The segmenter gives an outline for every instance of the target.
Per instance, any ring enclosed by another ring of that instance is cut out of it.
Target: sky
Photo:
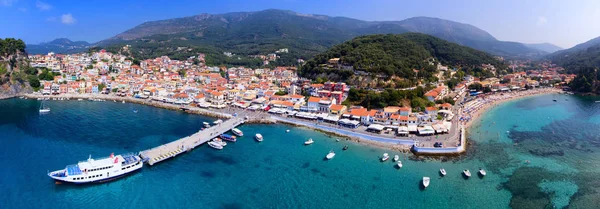
[[[600,36],[600,25],[595,21],[600,19],[600,0],[594,0],[455,0],[283,0],[161,0],[89,0],[83,1],[61,0],[0,0],[0,38],[12,37],[22,39],[27,43],[34,44],[51,41],[57,38],[68,38],[75,41],[95,42],[109,38],[145,22],[149,21],[190,16],[203,13],[216,14],[245,11],[257,11],[267,9],[283,9],[308,14],[320,14],[332,16],[341,16],[370,21],[399,20],[417,16],[436,17],[473,25],[488,32],[499,40],[527,43],[539,43],[548,42],[564,48],[568,48],[596,37]]]

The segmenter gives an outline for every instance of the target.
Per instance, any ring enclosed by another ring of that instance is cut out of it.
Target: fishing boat
[[[389,158],[389,157],[388,153],[384,153],[381,159],[381,162],[384,162],[388,160]]]
[[[424,187],[427,188],[429,186],[430,182],[430,177],[423,177],[423,178],[422,182]]]
[[[443,176],[445,176],[447,174],[444,168],[442,168],[441,167],[440,172],[442,175]]]
[[[467,169],[468,170],[464,170],[463,173],[466,177],[471,177],[471,174],[469,170]]]
[[[243,137],[243,132],[240,130],[236,128],[234,128],[230,131],[232,131],[232,133],[236,135],[241,137],[242,135]]]
[[[308,140],[304,142],[305,145],[309,145],[315,142],[312,140],[314,139],[310,138]]]
[[[398,169],[399,168],[402,168],[403,166],[402,162],[401,161],[397,161],[396,165]]]
[[[255,133],[255,138],[258,142],[262,142],[263,140],[263,136],[261,134],[257,133],[256,135]]]
[[[209,141],[207,144],[211,147],[215,149],[222,150],[223,148],[224,147],[220,145],[220,144],[213,141]]]
[[[221,134],[219,137],[223,140],[227,141],[236,142],[237,140],[236,136],[234,136],[227,134]]]
[[[100,183],[116,179],[132,173],[142,168],[143,164],[142,159],[138,156],[131,153],[130,154],[116,155],[112,154],[108,157],[99,159],[92,159],[91,156],[86,160],[73,165],[69,165],[64,169],[55,171],[48,173],[48,176],[58,182],[62,182],[79,184],[90,183]]]
[[[487,173],[486,172],[484,169],[479,169],[479,174],[482,176],[486,176]]]
[[[210,126],[211,125],[207,122],[203,122],[203,126],[206,128],[209,128]]]
[[[218,144],[223,147],[224,147],[228,144],[227,143],[219,138],[214,138],[212,141]]]
[[[348,146],[346,144],[343,148],[344,151],[348,149]]]
[[[395,162],[399,160],[399,156],[397,155],[395,155],[393,159],[394,163]]]
[[[332,150],[326,155],[326,159],[329,160],[333,158],[335,156],[335,152]]]
[[[50,112],[50,108],[44,106],[44,102],[42,102],[39,110],[39,113],[46,113]]]

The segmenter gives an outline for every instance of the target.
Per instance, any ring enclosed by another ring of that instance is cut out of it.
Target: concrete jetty
[[[241,118],[233,118],[221,123],[205,129],[188,136],[166,144],[153,148],[139,152],[142,159],[150,165],[152,165],[165,160],[176,156],[186,151],[193,149],[198,146],[244,123],[244,120]]]
[[[421,147],[414,145],[412,146],[412,150],[415,154],[420,155],[457,155],[462,153],[466,151],[466,139],[465,134],[464,127],[461,127],[460,132],[460,142],[457,147],[440,148],[430,147]]]

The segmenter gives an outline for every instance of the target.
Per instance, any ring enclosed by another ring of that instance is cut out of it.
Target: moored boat
[[[326,159],[329,160],[333,158],[335,156],[335,152],[332,150],[326,155]]]
[[[447,174],[444,168],[442,168],[441,167],[440,172],[442,175],[443,176],[445,176]]]
[[[427,188],[429,186],[430,182],[430,177],[423,177],[423,178],[422,182],[424,187]]]
[[[402,168],[403,166],[402,162],[401,161],[397,161],[397,165],[396,163],[397,168]]]
[[[221,134],[219,137],[223,140],[234,142],[238,141],[237,140],[236,136],[234,136],[227,134]]]
[[[203,126],[206,128],[209,128],[210,126],[211,125],[207,122],[203,122]]]
[[[228,144],[227,143],[219,138],[214,138],[212,141],[218,144],[223,147],[224,147]]]
[[[92,159],[90,155],[87,161],[82,161],[73,165],[69,165],[64,169],[55,171],[48,173],[48,176],[59,182],[63,182],[79,184],[88,183],[100,183],[116,179],[127,175],[142,168],[143,164],[142,159],[138,156],[131,153],[130,154],[116,155],[112,154],[108,157],[100,159]]]
[[[487,174],[485,170],[481,169],[479,169],[479,174],[482,176],[486,176],[486,174]]]
[[[312,140],[314,139],[310,138],[308,140],[304,142],[305,145],[309,145],[315,142]]]
[[[344,150],[344,151],[348,149],[348,145],[345,145],[342,150]]]
[[[220,144],[213,141],[209,141],[207,144],[211,147],[215,149],[222,150],[223,148],[224,147],[220,145]]]
[[[255,139],[260,142],[264,141],[263,140],[263,136],[259,133],[258,132],[255,136]]]
[[[39,113],[46,113],[50,112],[50,108],[44,106],[44,102],[42,102],[39,110]]]
[[[464,170],[463,173],[466,177],[470,177],[471,175],[470,171],[467,169],[468,170]]]
[[[395,162],[399,160],[399,156],[397,155],[395,155],[393,159],[394,163]]]
[[[382,162],[384,162],[388,160],[389,158],[389,157],[388,153],[384,153],[381,159]]]
[[[286,133],[290,132],[289,128],[287,131],[286,129]]]
[[[243,132],[240,130],[236,128],[234,128],[230,131],[232,131],[232,133],[236,135],[241,137],[242,135],[243,137]]]

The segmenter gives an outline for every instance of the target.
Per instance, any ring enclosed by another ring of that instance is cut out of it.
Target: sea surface
[[[51,112],[41,115],[37,112],[41,101],[16,99],[0,100],[0,208],[291,208],[566,208],[598,208],[600,204],[600,103],[593,102],[598,98],[559,95],[545,95],[508,102],[490,110],[471,128],[468,153],[462,157],[434,159],[422,158],[354,143],[303,128],[283,125],[244,125],[239,128],[247,135],[219,151],[204,145],[190,152],[152,166],[144,166],[142,171],[109,183],[85,185],[57,185],[45,174],[91,157],[104,157],[112,153],[138,152],[194,133],[202,126],[202,122],[211,122],[216,119],[140,105],[108,102],[74,101],[45,101]],[[378,158],[385,152],[400,155],[404,166],[398,170],[391,161],[381,163]],[[426,189],[421,188],[421,179],[425,176],[431,177],[431,185]],[[474,176],[466,180],[461,174],[462,169],[470,169]],[[334,159],[327,161],[323,157],[331,150],[337,151]],[[253,139],[255,132],[264,135],[264,141],[260,143]],[[487,169],[487,176],[481,178],[476,174],[479,168]],[[316,142],[306,147],[302,144],[310,137]],[[441,178],[438,170],[443,167],[449,173]],[[349,145],[348,151],[341,151],[344,145]]]

